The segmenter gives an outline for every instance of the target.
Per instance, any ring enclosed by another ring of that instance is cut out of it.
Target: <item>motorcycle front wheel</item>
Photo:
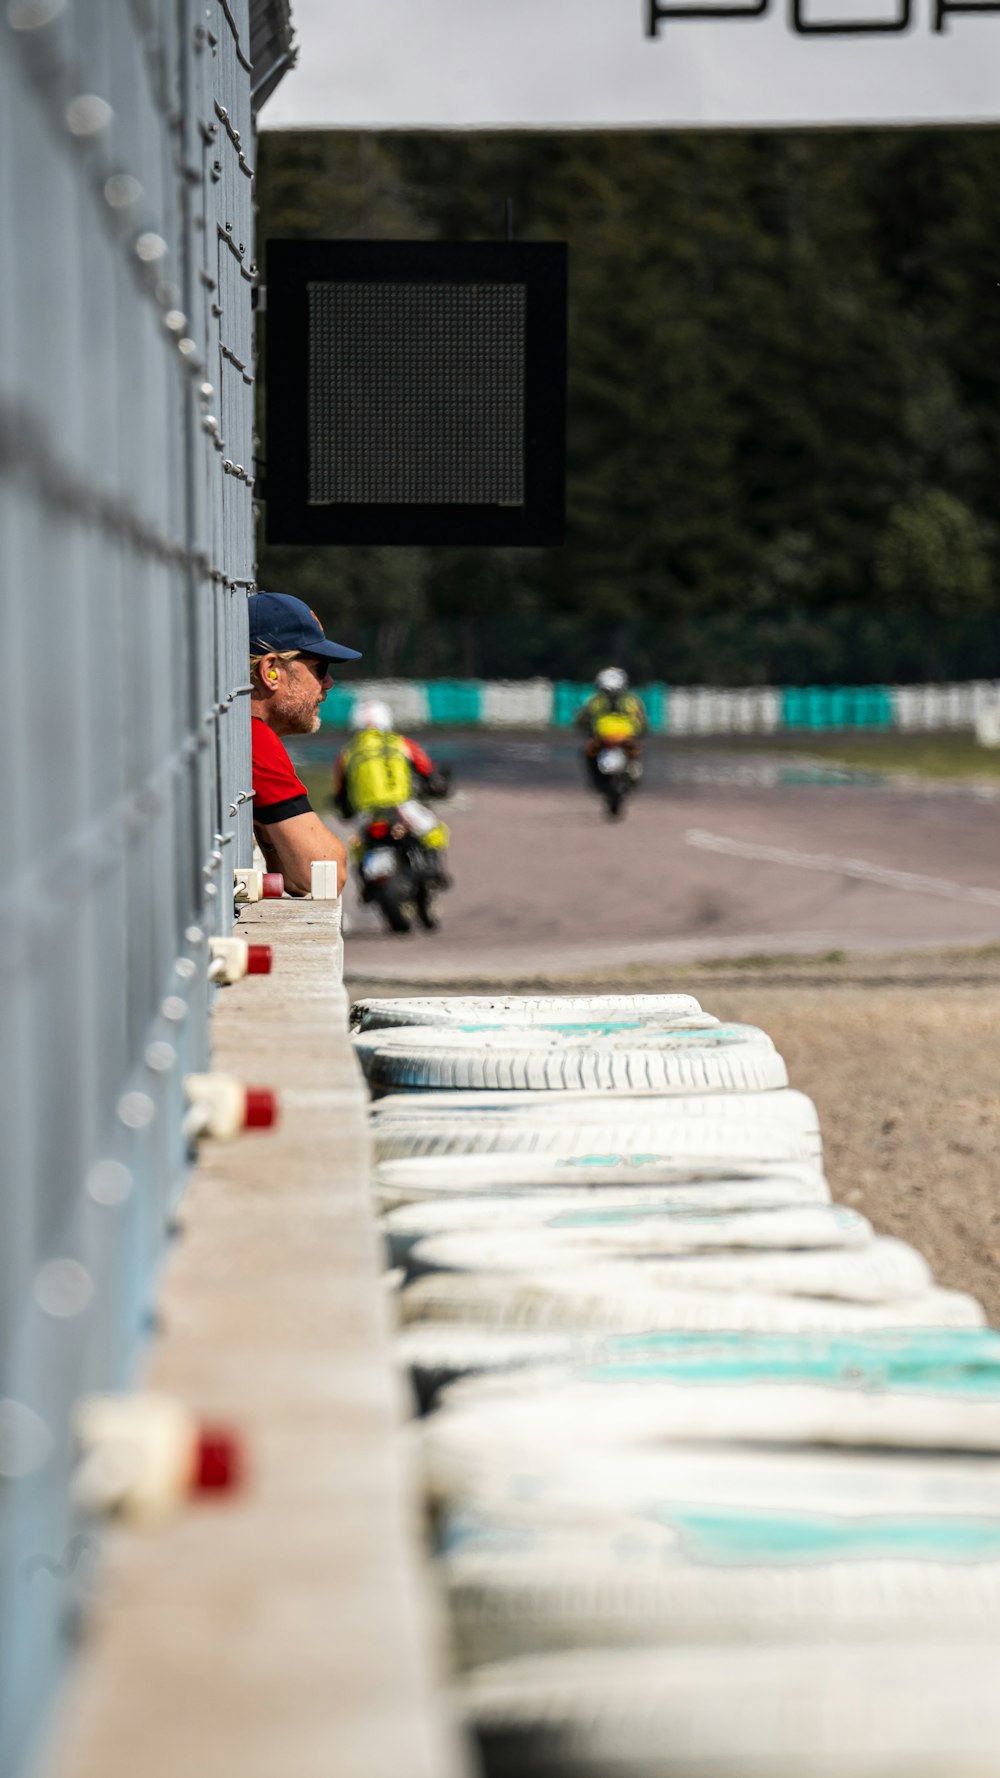
[[[604,788],[604,795],[609,819],[619,819],[623,811],[625,799],[625,789],[619,782],[608,782]]]
[[[432,931],[437,929],[439,922],[433,910],[433,895],[425,883],[419,890],[416,901],[416,910],[419,921],[425,930]]]
[[[377,897],[378,906],[389,930],[396,933],[408,933],[411,929],[411,920],[401,895],[401,886],[398,880],[388,880],[380,886]]]

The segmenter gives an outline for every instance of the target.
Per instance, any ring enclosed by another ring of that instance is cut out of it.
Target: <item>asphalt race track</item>
[[[398,981],[565,970],[649,961],[678,962],[735,956],[894,950],[1000,942],[1000,805],[976,787],[904,784],[800,758],[721,747],[652,745],[646,782],[621,821],[612,823],[583,783],[572,740],[477,736],[444,742],[433,736],[435,756],[454,763],[456,795],[443,811],[451,827],[453,889],[441,900],[441,930],[401,937],[382,933],[377,917],[348,894],[349,973]],[[325,736],[298,748],[296,756],[315,765],[332,751]]]

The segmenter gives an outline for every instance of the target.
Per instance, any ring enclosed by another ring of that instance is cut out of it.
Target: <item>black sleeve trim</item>
[[[272,825],[312,811],[312,807],[307,794],[303,793],[276,803],[262,807],[255,802],[253,812],[254,825]]]

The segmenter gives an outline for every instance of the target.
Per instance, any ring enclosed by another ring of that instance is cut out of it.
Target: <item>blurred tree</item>
[[[887,600],[938,615],[953,616],[983,607],[991,597],[993,575],[980,532],[971,511],[953,496],[939,489],[931,489],[907,504],[896,506],[890,513],[875,554],[875,579]]]
[[[587,676],[604,658],[625,654],[636,673],[707,681],[862,678],[971,670],[1000,674],[1000,534],[994,517],[1000,445],[1000,355],[996,319],[1000,256],[992,199],[1000,181],[1000,131],[930,131],[812,133],[328,135],[264,134],[260,146],[261,234],[502,239],[506,199],[512,199],[517,239],[567,239],[571,263],[568,542],[561,552],[413,551],[397,574],[388,551],[261,550],[263,581],[307,592],[316,609],[359,626],[376,655],[413,672]]]

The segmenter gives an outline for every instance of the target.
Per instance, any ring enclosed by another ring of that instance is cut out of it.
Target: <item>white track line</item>
[[[936,896],[956,901],[1000,907],[1000,891],[965,885],[949,880],[896,870],[859,860],[750,843],[712,834],[704,830],[692,829],[685,833],[685,843],[697,848],[730,856],[863,880],[911,893]]]

